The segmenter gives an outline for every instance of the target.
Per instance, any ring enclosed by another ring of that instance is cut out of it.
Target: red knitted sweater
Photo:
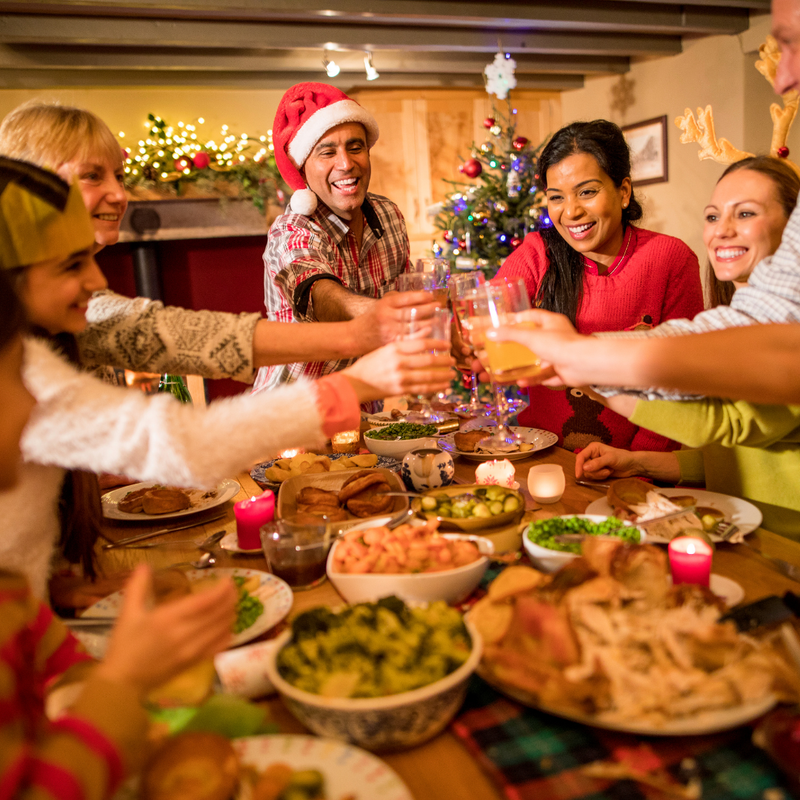
[[[677,238],[629,226],[619,255],[605,275],[599,275],[596,264],[586,259],[583,299],[577,315],[577,329],[581,334],[650,328],[672,318],[691,318],[704,309],[698,260],[690,248]],[[626,419],[591,399],[578,389],[555,390],[544,387],[532,387],[529,391],[530,406],[517,416],[521,425],[540,428],[558,433],[560,445],[570,450],[581,449],[592,441],[601,441],[612,446],[633,450],[673,450],[678,448],[678,443],[634,425]],[[549,264],[543,239],[538,233],[530,233],[519,248],[509,256],[498,273],[499,277],[522,277],[534,302],[540,282]]]

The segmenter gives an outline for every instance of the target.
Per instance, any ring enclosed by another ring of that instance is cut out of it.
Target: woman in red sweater
[[[533,305],[567,315],[581,334],[655,327],[667,319],[692,317],[704,309],[698,259],[681,240],[633,226],[644,214],[631,186],[629,149],[620,128],[608,120],[571,123],[557,132],[543,150],[537,167],[541,185],[546,194],[551,227],[528,235],[519,249],[507,259],[497,276],[524,278]],[[624,449],[673,450],[679,444],[636,426],[575,388],[555,390],[539,386],[529,389],[530,404],[518,417],[521,424],[558,433],[560,445],[573,451],[596,441]]]

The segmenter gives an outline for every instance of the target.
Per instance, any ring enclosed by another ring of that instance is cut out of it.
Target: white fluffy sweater
[[[38,402],[22,438],[23,463],[18,487],[0,495],[0,516],[5,530],[0,539],[0,566],[25,572],[37,597],[45,598],[51,558],[59,530],[58,501],[65,470],[73,468],[128,475],[133,478],[207,489],[215,487],[219,482],[288,447],[320,447],[325,441],[314,384],[302,381],[266,393],[223,399],[201,409],[181,404],[169,395],[147,396],[141,392],[110,386],[73,366],[41,340],[26,340],[23,380]]]

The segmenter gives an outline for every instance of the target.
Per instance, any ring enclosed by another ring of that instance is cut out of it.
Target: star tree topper
[[[506,99],[509,91],[516,87],[516,83],[515,72],[516,64],[515,60],[506,57],[502,52],[498,52],[495,56],[493,63],[486,66],[484,71],[486,82],[486,89],[488,93],[495,94],[498,98],[502,100]]]

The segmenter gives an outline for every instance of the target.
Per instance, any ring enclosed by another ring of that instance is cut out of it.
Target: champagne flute
[[[473,315],[470,319],[472,341],[482,362],[489,371],[495,396],[497,428],[493,435],[480,442],[483,448],[500,452],[516,447],[522,440],[507,427],[507,401],[498,384],[532,376],[540,371],[540,358],[528,348],[516,342],[494,342],[485,336],[487,329],[508,326],[535,328],[537,324],[526,318],[525,311],[530,310],[530,302],[524,282],[521,278],[506,278],[485,284],[477,289],[469,311]]]
[[[469,274],[454,276],[449,280],[449,287],[455,325],[462,343],[470,348],[471,353],[467,357],[470,361],[476,357],[475,349],[472,343],[470,332],[470,299],[474,294],[476,289],[485,283],[485,277],[481,271]],[[489,405],[480,401],[478,376],[469,364],[467,368],[471,376],[470,395],[470,402],[456,406],[455,411],[473,416],[481,416],[491,410]],[[463,363],[464,357],[460,352],[456,358]],[[463,371],[467,370],[457,364],[457,367]]]
[[[413,307],[408,310],[408,316],[402,338],[431,338],[450,342],[451,325],[451,316],[448,308],[438,308],[434,310],[433,314],[421,313],[420,309]],[[408,414],[405,419],[410,422],[416,422],[424,424],[433,424],[445,421],[448,416],[435,411],[430,404],[430,398],[425,395],[416,395],[421,406],[419,410]],[[434,350],[432,354],[437,355],[449,352],[449,347],[444,351]]]

